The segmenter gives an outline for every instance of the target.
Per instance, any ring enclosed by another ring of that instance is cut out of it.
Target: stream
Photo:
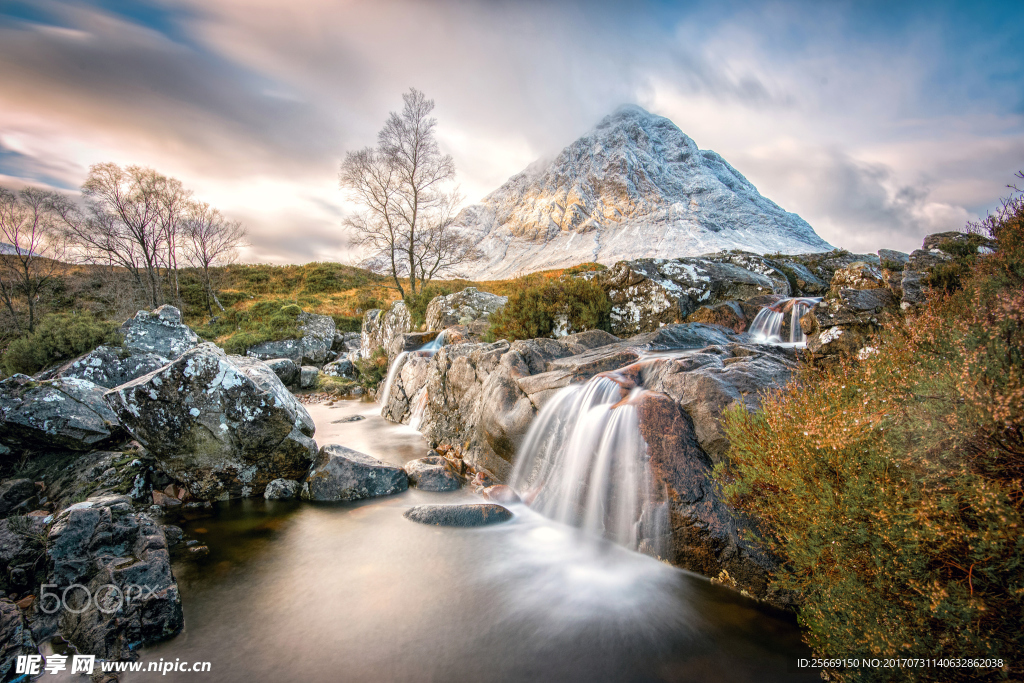
[[[182,596],[186,628],[176,638],[141,650],[142,661],[211,661],[211,673],[169,672],[160,680],[385,682],[588,681],[819,681],[816,672],[796,670],[796,659],[809,656],[792,616],[767,608],[695,575],[540,516],[523,505],[510,506],[516,517],[508,523],[473,529],[431,527],[410,522],[401,515],[411,504],[480,501],[471,492],[433,493],[412,489],[399,495],[360,502],[325,505],[245,499],[169,520],[209,547],[208,556],[176,558],[173,567]],[[333,405],[308,405],[319,444],[338,443],[398,465],[427,454],[427,446],[415,429],[385,422],[376,403],[340,401]],[[155,673],[124,674],[122,681],[153,680]],[[365,419],[335,423],[357,414]]]

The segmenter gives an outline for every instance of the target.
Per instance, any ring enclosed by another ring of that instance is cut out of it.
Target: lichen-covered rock
[[[846,289],[863,290],[880,289],[886,287],[886,282],[879,267],[873,264],[865,262],[855,262],[843,268],[836,271],[830,283],[829,294],[833,296]]]
[[[493,503],[483,503],[481,504],[430,505],[418,505],[410,508],[402,515],[408,519],[422,524],[455,527],[470,527],[481,526],[504,522],[509,520],[514,516],[506,507]]]
[[[265,361],[268,367],[273,371],[286,387],[290,388],[299,388],[300,378],[300,369],[291,358],[275,358]]]
[[[340,377],[350,379],[355,379],[357,372],[355,364],[349,359],[345,358],[333,361],[323,366],[322,373],[327,376],[334,377]]]
[[[149,353],[173,360],[200,343],[199,336],[182,322],[181,312],[173,306],[163,305],[151,312],[140,311],[131,319],[122,324],[120,331],[123,337],[123,347],[132,354],[142,354]]]
[[[335,342],[336,328],[333,318],[329,316],[303,312],[298,315],[297,322],[302,334],[301,339],[291,339],[264,342],[253,346],[247,350],[246,355],[263,360],[287,358],[297,365],[313,365],[318,367],[324,364],[331,355],[331,350]]]
[[[411,316],[403,301],[395,301],[386,312],[379,309],[373,309],[366,312],[364,316],[362,327],[360,353],[363,358],[369,358],[378,348],[389,349],[394,339],[400,335],[410,332],[412,327]]]
[[[37,492],[34,482],[28,479],[10,479],[0,482],[0,517],[4,517],[27,501],[35,497]]]
[[[688,316],[685,321],[717,325],[729,328],[737,333],[745,331],[749,324],[741,304],[735,301],[730,301],[708,306],[702,306]]]
[[[202,344],[159,371],[109,391],[105,397],[127,430],[158,460],[164,471],[187,487],[193,497],[208,500],[261,495],[269,481],[279,478],[299,479],[303,476],[316,452],[313,420],[272,370],[262,361],[247,357],[229,356],[212,344]]]
[[[612,302],[611,321],[612,333],[622,337],[652,331],[664,325],[682,322],[699,307],[766,294],[790,295],[791,291],[788,279],[777,264],[761,256],[737,252],[678,259],[644,259],[618,263],[610,269],[593,275],[593,279],[604,287]]]
[[[0,382],[0,443],[11,449],[52,449],[89,450],[122,437],[123,433],[117,417],[104,400],[105,389],[86,380],[72,378],[51,380],[38,382],[24,375],[17,374]]]
[[[296,498],[299,494],[301,486],[297,481],[286,479],[275,479],[268,484],[264,492],[264,498],[268,500],[290,500]]]
[[[404,467],[410,484],[421,490],[443,492],[458,490],[462,483],[461,478],[454,472],[447,459],[439,455],[435,455],[413,460],[406,463]]]
[[[402,468],[385,463],[370,456],[339,445],[329,444],[321,448],[301,492],[302,499],[321,502],[358,500],[394,494],[408,489],[408,477]]]
[[[508,298],[485,292],[480,292],[473,286],[459,292],[435,297],[428,305],[426,312],[426,325],[428,331],[439,331],[458,325],[470,326],[474,323],[487,323],[490,315],[507,305]]]
[[[39,379],[68,378],[85,379],[97,385],[107,388],[115,387],[154,371],[169,363],[169,359],[153,353],[139,353],[129,354],[125,349],[104,345],[52,370],[35,376]]]
[[[56,614],[59,633],[82,653],[108,659],[134,659],[137,647],[169,638],[180,632],[184,624],[178,588],[172,573],[165,535],[160,526],[148,514],[134,512],[128,496],[95,496],[59,512],[47,535],[46,552],[51,567],[48,583],[54,584],[56,595],[65,595],[69,609],[61,608]],[[74,584],[85,585],[85,589],[63,590]],[[118,601],[118,591],[132,600]]]
[[[319,373],[319,369],[314,366],[302,366],[300,369],[300,389],[310,389],[316,386]]]

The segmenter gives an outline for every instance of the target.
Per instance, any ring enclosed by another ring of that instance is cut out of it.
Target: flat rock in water
[[[385,463],[370,456],[336,444],[328,444],[321,448],[301,492],[302,499],[317,501],[352,501],[394,494],[408,489],[408,480],[405,471],[396,466]]]
[[[349,423],[364,420],[366,416],[360,415],[352,415],[332,421],[332,424],[336,424]]]
[[[415,506],[406,511],[403,516],[408,519],[424,524],[458,527],[468,527],[488,525],[507,521],[513,517],[511,511],[500,505],[489,503],[481,504],[437,505],[425,505]]]

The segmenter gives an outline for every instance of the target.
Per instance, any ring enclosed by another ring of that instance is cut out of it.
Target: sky
[[[633,103],[671,119],[703,149],[716,150],[771,200],[806,219],[827,242],[859,253],[889,248],[911,251],[931,232],[959,229],[995,208],[1024,162],[1024,6],[1019,2],[689,2],[346,0],[0,0],[0,185],[14,188],[30,184],[76,193],[93,163],[140,164],[180,179],[200,197],[246,225],[251,235],[241,260],[274,264],[357,259],[341,221],[350,207],[338,185],[338,167],[346,152],[372,145],[389,112],[401,109],[401,94],[413,86],[435,100],[440,146],[453,156],[463,194],[474,203],[538,158],[551,157],[622,104]]]

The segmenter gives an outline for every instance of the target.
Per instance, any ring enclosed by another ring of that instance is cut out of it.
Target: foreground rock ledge
[[[409,520],[424,524],[455,527],[468,527],[481,526],[499,523],[510,520],[513,516],[512,512],[503,506],[491,503],[481,504],[437,505],[425,505],[415,506],[407,510],[403,516]]]

